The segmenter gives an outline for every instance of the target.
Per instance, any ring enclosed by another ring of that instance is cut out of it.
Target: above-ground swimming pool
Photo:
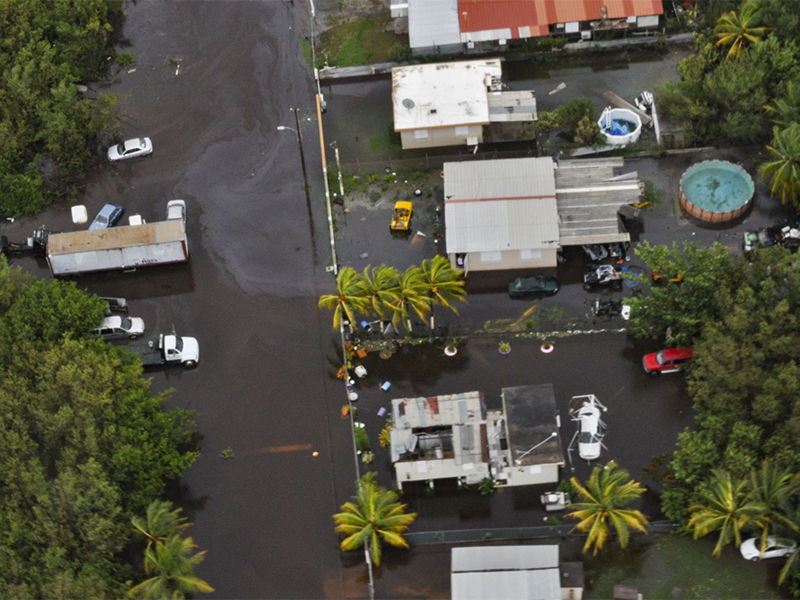
[[[623,146],[637,142],[641,134],[642,123],[640,117],[634,112],[628,109],[616,108],[606,108],[598,121],[601,130],[606,136],[606,145]]]
[[[680,205],[685,212],[696,219],[710,223],[726,222],[737,218],[746,212],[752,202],[754,191],[754,183],[752,177],[742,168],[727,161],[714,160],[697,163],[685,171],[680,182]]]

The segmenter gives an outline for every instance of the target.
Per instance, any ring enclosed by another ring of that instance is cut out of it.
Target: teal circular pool
[[[742,168],[727,161],[713,160],[699,163],[685,170],[680,182],[680,204],[684,211],[698,220],[714,223],[729,221],[738,218],[748,209],[752,201],[754,192],[754,183],[752,177]]]

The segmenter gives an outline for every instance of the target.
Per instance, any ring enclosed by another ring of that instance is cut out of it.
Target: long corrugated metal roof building
[[[444,164],[445,235],[447,252],[454,267],[466,272],[554,267],[557,263],[557,251],[561,246],[588,244],[628,242],[630,236],[617,212],[621,206],[635,202],[640,194],[640,186],[635,174],[622,181],[613,173],[624,165],[623,158],[562,161],[557,164],[549,157],[470,161]]]
[[[553,600],[562,598],[562,586],[559,571],[559,549],[557,545],[530,545],[528,546],[483,546],[460,548],[453,548],[451,552],[451,599],[456,600]]]
[[[497,43],[503,45],[512,40],[546,36],[552,34],[580,36],[581,32],[614,29],[636,29],[658,27],[660,17],[664,12],[662,0],[448,0],[450,8],[454,2],[457,10],[437,11],[433,5],[440,6],[443,0],[408,0],[408,9],[410,46],[415,53],[454,52],[456,45],[452,32],[457,31],[458,41],[469,50],[479,43]],[[439,19],[435,21],[426,20],[435,15]]]

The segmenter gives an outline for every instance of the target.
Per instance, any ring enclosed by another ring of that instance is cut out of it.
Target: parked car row
[[[174,364],[181,364],[189,369],[199,363],[199,343],[195,338],[179,336],[174,333],[168,335],[160,334],[157,339],[138,346],[127,346],[128,350],[141,357],[143,367]],[[127,313],[128,309],[127,301],[123,298],[102,298],[107,304],[106,314],[98,326],[91,332],[105,340],[136,339],[145,334],[146,329],[144,319],[115,313]],[[144,137],[125,141],[109,148],[107,154],[109,161],[114,162],[152,155],[153,147],[150,138]],[[124,214],[124,207],[112,204],[105,204],[90,225],[89,230],[98,230],[110,228],[117,224]],[[180,199],[168,201],[166,212],[166,221],[180,220],[186,223],[186,202]],[[140,215],[136,214],[129,217],[129,226],[145,226],[147,221]]]

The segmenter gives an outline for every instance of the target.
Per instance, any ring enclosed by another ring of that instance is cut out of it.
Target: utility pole
[[[298,114],[298,108],[289,109],[294,112],[294,114],[296,125],[296,131],[300,154],[301,161],[301,165],[304,181],[304,186],[307,196],[309,192],[309,188],[307,176],[306,167],[302,143],[302,136],[300,130],[300,124]]]

